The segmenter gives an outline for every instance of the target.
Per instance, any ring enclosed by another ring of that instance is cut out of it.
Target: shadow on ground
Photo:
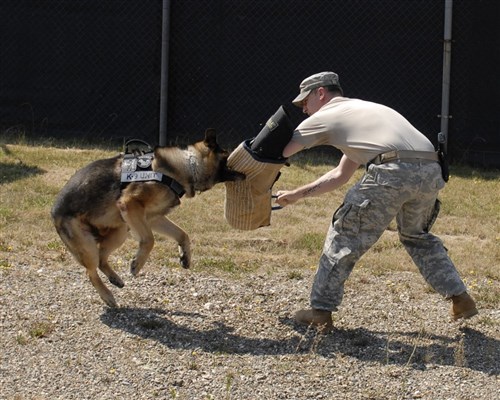
[[[20,160],[16,160],[11,163],[0,162],[0,183],[10,183],[14,181],[30,177],[31,176],[45,173],[46,171],[38,167],[34,166],[30,166],[25,164]],[[11,153],[7,146],[3,145],[0,145],[0,149],[5,155],[10,155]]]
[[[143,338],[156,341],[167,347],[175,349],[201,349],[208,352],[232,354],[271,355],[298,354],[312,352],[324,357],[331,357],[337,354],[347,355],[365,362],[375,362],[385,365],[398,365],[424,370],[430,365],[453,366],[464,367],[497,376],[500,372],[499,341],[484,335],[475,329],[467,328],[461,329],[457,336],[452,338],[419,332],[381,332],[371,331],[364,328],[346,329],[338,329],[327,335],[317,335],[314,330],[295,326],[293,319],[281,318],[280,322],[301,334],[288,339],[275,339],[247,337],[234,333],[234,327],[216,322],[210,330],[200,330],[177,324],[170,317],[181,316],[186,319],[193,318],[193,325],[207,317],[198,313],[186,313],[164,310],[157,308],[120,308],[106,310],[101,316],[102,322],[112,328],[121,330]]]

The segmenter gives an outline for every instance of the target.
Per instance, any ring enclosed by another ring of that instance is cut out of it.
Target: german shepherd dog
[[[64,243],[80,264],[84,266],[91,282],[104,302],[110,307],[118,307],[114,297],[100,278],[97,269],[101,270],[113,285],[122,288],[125,284],[108,263],[108,256],[123,244],[130,228],[133,235],[139,242],[139,248],[130,265],[131,274],[136,276],[145,264],[154,244],[153,231],[172,238],[178,243],[181,267],[189,268],[191,260],[190,239],[188,233],[164,216],[180,203],[180,197],[184,194],[189,198],[195,196],[195,192],[204,192],[220,182],[240,180],[244,179],[245,175],[229,169],[226,164],[229,153],[217,144],[215,129],[206,129],[205,140],[183,147],[157,147],[152,151],[150,161],[150,172],[146,173],[146,177],[153,177],[158,180],[137,181],[137,173],[124,173],[123,166],[126,155],[121,154],[111,158],[94,161],[75,173],[59,193],[51,212],[52,218],[57,232]]]

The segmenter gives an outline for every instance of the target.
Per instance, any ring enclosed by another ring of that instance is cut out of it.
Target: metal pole
[[[450,115],[449,114],[450,72],[451,70],[451,52],[452,28],[453,0],[445,0],[444,36],[443,59],[442,95],[441,118],[441,132],[444,137],[444,146],[445,152],[447,152],[448,142],[448,127]]]
[[[160,107],[159,142],[159,146],[165,146],[167,142],[167,136],[168,92],[168,74],[169,52],[169,42],[170,20],[170,0],[163,0],[162,21],[162,35],[161,58]]]

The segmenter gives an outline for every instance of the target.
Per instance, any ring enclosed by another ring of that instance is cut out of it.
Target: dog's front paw
[[[179,258],[181,266],[185,269],[191,268],[190,267],[191,262],[190,251],[190,247],[188,242],[183,244],[185,245],[179,245]]]
[[[111,283],[119,288],[123,288],[124,287],[124,283],[121,278],[117,275],[116,274],[109,277],[109,280]]]
[[[106,300],[105,299],[105,303],[109,306],[107,307],[114,308],[118,308],[118,305],[115,299],[113,297],[112,299]]]
[[[180,241],[178,246],[179,254],[179,258],[181,266],[185,269],[191,268],[190,267],[191,261],[191,257],[190,242],[189,238],[186,234],[184,239],[181,243]]]
[[[190,261],[189,257],[185,254],[181,254],[180,258],[180,262],[181,266],[185,269],[189,269],[190,267]]]

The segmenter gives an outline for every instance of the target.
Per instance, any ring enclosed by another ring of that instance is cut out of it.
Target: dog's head
[[[229,156],[229,152],[221,147],[217,142],[215,129],[210,128],[205,131],[205,136],[204,140],[193,144],[194,152],[197,165],[196,170],[197,172],[194,177],[194,187],[196,191],[204,191],[209,189],[218,183],[229,181],[237,181],[245,179],[245,174],[230,169],[227,165],[227,160]]]

